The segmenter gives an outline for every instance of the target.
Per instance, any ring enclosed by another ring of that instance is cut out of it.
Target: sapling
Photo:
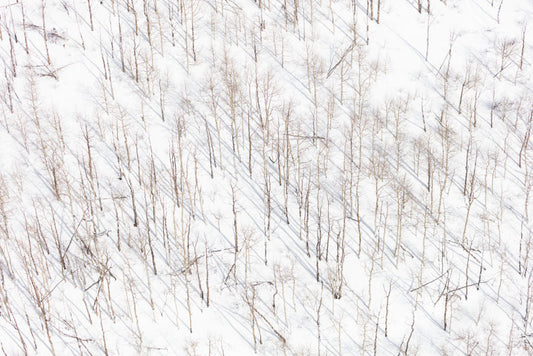
[[[389,287],[386,293],[386,305],[385,314],[384,336],[387,337],[388,337],[388,325],[389,307],[390,303],[389,302],[392,289],[392,283],[393,282],[389,281]]]
[[[522,26],[522,42],[521,49],[520,60],[519,69],[522,70],[523,68],[524,57],[525,47],[527,45],[525,45],[527,26],[528,22],[524,22]]]

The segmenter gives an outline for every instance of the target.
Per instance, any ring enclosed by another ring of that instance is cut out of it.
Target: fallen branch
[[[345,51],[338,62],[329,70],[327,74],[326,79],[330,77],[330,76],[334,71],[341,63],[345,58],[353,49],[355,47],[356,43],[357,42],[353,41],[352,42],[348,48]]]
[[[467,285],[460,287],[454,289],[449,291],[448,293],[453,293],[460,290],[464,289],[468,287],[475,286],[482,283],[486,283],[489,281],[480,281],[482,282],[477,282]]]
[[[410,292],[413,292],[422,288],[438,280],[444,276],[449,270],[432,280],[426,283],[425,283],[418,287],[410,290]]]
[[[254,309],[255,313],[257,313],[268,325],[271,329],[278,337],[283,343],[284,344],[286,344],[286,340],[273,326],[266,318],[266,317],[259,312],[255,307]]]

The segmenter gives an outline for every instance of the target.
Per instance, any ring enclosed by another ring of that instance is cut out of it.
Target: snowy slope
[[[530,257],[533,247],[532,187],[533,67],[533,2],[525,0],[421,0],[375,0],[371,1],[273,0],[1,0],[0,21],[0,346],[5,354],[43,354],[334,355],[533,354],[532,324],[533,280]]]

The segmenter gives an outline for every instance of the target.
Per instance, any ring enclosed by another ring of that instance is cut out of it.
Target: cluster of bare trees
[[[528,287],[519,291],[521,315],[509,319],[509,353],[523,335],[522,347],[530,350],[527,331],[531,326],[531,225],[529,200],[533,184],[530,137],[533,119],[530,95],[502,96],[500,85],[527,86],[527,27],[524,23],[518,38],[497,38],[489,64],[472,59],[462,68],[456,53],[461,37],[451,34],[443,64],[432,72],[436,95],[428,97],[408,90],[382,99],[373,85],[387,79],[387,61],[367,55],[372,22],[383,22],[382,1],[352,2],[348,7],[352,23],[345,22],[335,2],[284,1],[278,15],[272,1],[256,1],[258,20],[234,1],[216,1],[211,4],[195,0],[114,0],[109,3],[65,1],[62,6],[78,33],[57,32],[51,20],[55,8],[44,0],[37,4],[20,0],[0,9],[0,42],[4,60],[0,128],[22,160],[0,174],[0,321],[18,343],[18,352],[93,352],[95,345],[107,354],[117,347],[116,325],[127,331],[138,353],[153,348],[145,322],[163,320],[177,330],[199,334],[196,318],[207,308],[221,314],[228,297],[249,319],[249,341],[256,352],[274,340],[283,351],[295,351],[290,336],[301,312],[309,315],[308,331],[316,338],[316,354],[335,348],[341,354],[351,327],[338,299],[356,302],[355,325],[362,339],[355,342],[365,352],[379,353],[382,338],[394,338],[401,354],[416,352],[420,342],[417,320],[437,307],[442,328],[473,354],[482,343],[488,352],[498,347],[492,326],[486,341],[456,329],[455,322],[472,293],[479,293],[503,309],[514,302],[506,278],[520,278]],[[49,81],[60,84],[69,65],[54,53],[75,43],[81,58],[90,58],[92,99],[82,98],[85,108],[74,113],[50,101]],[[347,43],[329,63],[314,41],[322,23],[331,24],[332,35],[345,30]],[[416,3],[416,11],[427,14],[425,59],[429,62],[431,11],[430,1]],[[398,295],[406,297],[413,309],[399,311]],[[407,325],[392,324],[391,314],[406,316]],[[480,314],[475,324],[492,325]],[[197,346],[191,342],[186,351],[195,355]],[[74,289],[70,303],[64,297]],[[508,186],[519,186],[519,195]],[[503,1],[497,7],[498,22]]]

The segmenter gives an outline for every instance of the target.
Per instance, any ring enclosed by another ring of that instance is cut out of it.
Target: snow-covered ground
[[[0,0],[0,347],[6,355],[29,354],[322,355],[462,355],[516,355],[533,353],[533,209],[529,199],[533,185],[532,144],[528,141],[533,125],[533,1],[523,0],[405,0],[98,0]]]

